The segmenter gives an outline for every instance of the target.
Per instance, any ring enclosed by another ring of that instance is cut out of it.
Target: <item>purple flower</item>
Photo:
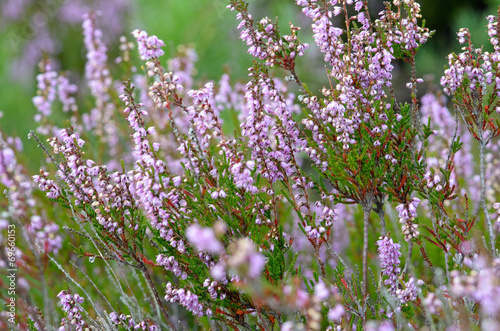
[[[408,282],[405,282],[405,285],[403,289],[397,289],[396,294],[397,297],[399,301],[403,304],[408,303],[406,302],[416,301],[417,297],[418,294],[420,290],[417,285],[421,285],[424,283],[420,280],[416,281],[414,277],[411,277]]]
[[[465,51],[457,55],[453,53],[448,55],[448,67],[445,71],[440,81],[445,93],[452,96],[457,92],[463,91],[468,93],[475,90],[482,90],[487,88],[487,85],[493,85],[493,89],[492,93],[500,97],[500,79],[498,79],[498,65],[500,62],[499,52],[500,52],[497,35],[495,35],[498,25],[496,21],[496,17],[488,16],[488,31],[492,45],[495,51],[493,53],[483,52],[482,48],[475,49],[469,46],[471,37],[468,29],[462,28],[457,34],[461,44],[465,43],[468,45],[462,49]]]
[[[165,269],[172,272],[175,276],[179,277],[182,279],[186,279],[188,275],[187,274],[184,270],[182,270],[174,256],[167,256],[163,254],[159,254],[156,258],[156,263],[159,265],[164,266]]]
[[[405,204],[401,204],[396,207],[396,209],[398,212],[398,216],[400,217],[399,221],[402,225],[402,231],[405,236],[405,241],[409,241],[419,236],[418,225],[412,221],[417,217],[417,210],[416,210],[421,200],[415,197],[411,199],[410,203]]]
[[[264,256],[256,251],[255,243],[248,238],[242,238],[235,242],[232,247],[232,255],[228,258],[227,263],[230,267],[234,269],[243,277],[256,278],[260,275],[266,263]]]
[[[115,312],[111,312],[109,315],[110,320],[116,325],[121,325],[128,329],[129,328],[135,330],[139,329],[151,331],[159,331],[158,327],[150,322],[142,321],[138,323],[136,323],[132,317],[133,316],[127,315],[127,316],[123,314],[119,315]]]
[[[60,300],[62,307],[63,311],[66,313],[66,317],[70,324],[75,325],[77,331],[83,331],[87,327],[87,323],[83,319],[82,312],[84,312],[83,308],[80,305],[85,301],[82,297],[77,294],[72,295],[70,291],[66,291],[62,290],[57,296]]]
[[[442,310],[443,306],[443,302],[437,297],[435,293],[430,292],[427,296],[423,301],[423,303],[427,309],[428,309],[431,314],[437,314]]]
[[[58,84],[57,88],[59,100],[63,103],[63,111],[66,112],[70,111],[75,113],[78,109],[74,95],[77,93],[78,89],[77,85],[70,83],[67,77],[61,75],[58,78]]]
[[[164,51],[160,48],[165,45],[163,41],[154,35],[148,36],[147,32],[136,29],[131,34],[136,38],[138,45],[138,49],[141,60],[146,61],[159,58],[160,56],[164,55]]]
[[[340,322],[341,319],[343,315],[344,317],[345,311],[344,306],[340,304],[337,304],[334,308],[330,309],[328,313],[328,318],[330,321],[339,322]]]
[[[83,26],[84,42],[87,52],[87,60],[85,68],[85,75],[92,94],[97,98],[97,109],[103,109],[103,105],[109,100],[109,96],[107,92],[111,85],[112,81],[107,65],[107,49],[102,40],[102,31],[96,28],[96,14],[88,14],[84,16]]]
[[[113,89],[113,81],[107,63],[107,49],[104,44],[102,31],[96,27],[97,15],[93,13],[84,15],[84,20],[82,25],[83,29],[85,47],[87,51],[87,61],[85,65],[85,77],[89,88],[92,95],[95,99],[95,108],[91,110],[89,114],[85,114],[86,119],[85,122],[89,129],[94,129],[93,125],[95,125],[96,133],[98,136],[107,147],[110,155],[115,157],[118,150],[117,146],[119,142],[117,131],[119,125],[115,122],[113,113],[116,111],[115,105],[111,100],[111,92]]]
[[[233,176],[236,187],[245,189],[255,194],[259,191],[255,185],[254,187],[254,180],[251,173],[255,165],[255,161],[249,161],[245,163],[240,162],[233,164],[230,171]]]
[[[382,275],[388,276],[384,283],[389,286],[389,291],[392,295],[396,295],[398,289],[398,285],[399,281],[398,278],[401,271],[400,266],[399,268],[401,254],[400,250],[401,246],[393,241],[390,237],[386,236],[384,237],[380,237],[377,243],[379,255],[380,265],[382,269]]]
[[[314,294],[315,298],[317,298],[319,302],[321,302],[326,299],[330,296],[330,292],[328,288],[323,281],[320,281],[315,285],[314,290]]]
[[[186,236],[189,242],[190,242],[195,246],[198,251],[202,252],[219,253],[223,250],[223,246],[215,236],[215,234],[212,228],[202,227],[197,224],[193,224],[187,228],[186,232]]]
[[[170,282],[166,284],[166,291],[165,300],[168,302],[177,302],[183,306],[195,315],[200,317],[204,316],[208,316],[212,315],[212,311],[209,309],[205,309],[198,299],[198,296],[194,294],[189,290],[183,289],[176,289]]]
[[[48,178],[49,174],[48,172],[40,171],[40,175],[36,175],[32,177],[34,182],[38,184],[39,187],[42,191],[47,192],[47,197],[54,199],[58,198],[60,195],[60,189],[54,181]]]

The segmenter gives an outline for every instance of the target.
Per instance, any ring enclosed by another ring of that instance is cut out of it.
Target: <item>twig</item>
[[[167,311],[163,304],[156,288],[144,263],[141,263],[141,270],[143,273],[149,285],[153,291],[155,298],[161,309],[163,315],[169,326],[172,330],[176,330],[171,320],[170,319]]]
[[[480,152],[480,170],[481,192],[481,196],[480,200],[481,206],[483,210],[488,229],[491,249],[492,254],[495,254],[495,235],[493,231],[491,220],[488,209],[486,205],[486,200],[485,193],[486,189],[485,178],[485,167],[486,169],[485,160],[485,150],[486,144],[483,140],[479,142]]]
[[[366,308],[368,288],[368,240],[369,216],[371,209],[371,205],[365,204],[363,207],[363,211],[364,215],[363,219],[364,223],[363,232],[363,256],[362,279],[362,286],[363,306],[364,316],[363,320],[367,319],[366,318]]]
[[[408,248],[407,257],[406,259],[404,268],[402,272],[404,274],[406,274],[408,270],[411,263],[412,258],[413,242],[414,241],[409,241],[408,244]]]

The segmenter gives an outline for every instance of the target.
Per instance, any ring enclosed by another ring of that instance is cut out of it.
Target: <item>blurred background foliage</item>
[[[35,113],[31,100],[36,90],[37,63],[42,59],[44,52],[54,60],[59,70],[70,70],[72,82],[78,81],[84,75],[85,53],[79,18],[84,10],[100,10],[102,14],[98,23],[105,33],[110,61],[118,55],[118,40],[122,34],[131,39],[130,31],[136,28],[145,29],[148,33],[157,35],[167,43],[166,54],[172,57],[179,45],[192,45],[198,54],[197,71],[196,77],[202,80],[219,80],[223,73],[230,73],[233,80],[244,80],[252,60],[245,47],[238,39],[235,14],[226,9],[226,0],[144,0],[140,1],[114,0],[104,1],[74,0],[0,0],[1,19],[0,24],[0,109],[3,113],[0,123],[0,127],[6,134],[19,136],[26,142],[27,133],[36,126],[33,117]],[[487,40],[485,15],[495,14],[500,0],[421,0],[422,13],[427,22],[427,26],[437,33],[421,50],[418,60],[419,76],[425,76],[431,84],[437,87],[448,53],[460,50],[455,33],[462,27],[470,28],[475,45],[485,44]],[[278,17],[283,30],[288,29],[288,21],[300,26],[306,26],[307,20],[292,0],[252,0],[249,8],[255,18],[268,17]],[[301,61],[298,72],[309,85],[317,89],[328,83],[316,50],[312,47],[307,58]],[[33,144],[25,144],[26,157],[35,160],[40,159],[41,153]],[[374,16],[382,9],[383,1],[369,0]],[[302,39],[312,44],[312,32],[305,28],[301,33]],[[70,3],[74,6],[76,2],[80,7],[80,12],[66,8]],[[403,76],[401,84],[406,83]]]

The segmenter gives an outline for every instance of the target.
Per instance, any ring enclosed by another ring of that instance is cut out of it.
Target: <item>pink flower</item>
[[[233,253],[227,261],[228,265],[233,268],[240,273],[241,276],[246,276],[250,278],[257,278],[260,274],[266,264],[266,260],[261,254],[256,251],[256,247],[254,243],[251,239],[247,238],[243,238],[236,241],[233,245],[232,249]]]
[[[195,246],[198,251],[204,251],[212,253],[219,253],[223,250],[223,246],[217,239],[212,228],[202,227],[197,224],[192,224],[186,231],[186,235],[189,242]]]
[[[153,59],[158,58],[164,54],[164,52],[161,48],[166,44],[155,35],[151,36],[148,36],[147,32],[136,29],[132,32],[133,36],[137,39],[138,46],[138,50],[140,55],[141,60],[146,61]]]
[[[328,318],[329,320],[339,322],[344,314],[345,314],[345,310],[343,306],[344,305],[338,304],[328,312]]]

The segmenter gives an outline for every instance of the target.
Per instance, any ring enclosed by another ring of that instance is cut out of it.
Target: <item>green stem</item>
[[[368,241],[369,215],[372,208],[363,205],[364,218],[363,241],[363,254],[362,277],[362,289],[363,301],[364,319],[366,319],[366,314],[368,287]]]
[[[485,215],[485,219],[487,224],[490,240],[491,252],[495,255],[495,235],[493,231],[491,220],[486,204],[486,196],[485,198],[486,193],[485,172],[485,148],[486,144],[482,141],[479,142],[480,148],[480,170],[481,192],[481,196],[480,200],[481,206]]]

